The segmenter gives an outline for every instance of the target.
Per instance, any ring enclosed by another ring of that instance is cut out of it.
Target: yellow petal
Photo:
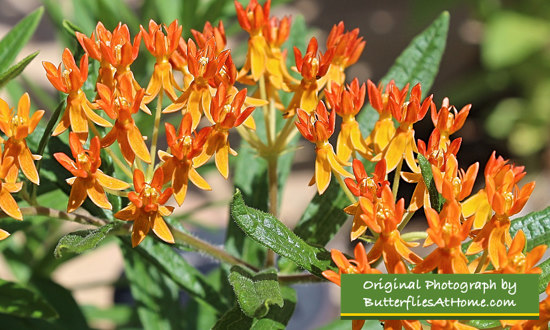
[[[10,234],[6,231],[2,229],[0,229],[0,240],[3,240],[9,236]]]
[[[203,190],[207,190],[208,191],[212,190],[212,189],[203,177],[197,172],[195,168],[191,167],[189,171],[189,178],[193,183],[196,186]]]
[[[20,152],[18,158],[19,166],[27,178],[32,182],[37,185],[39,185],[39,176],[36,168],[34,162],[33,157],[30,151],[25,142],[21,146]]]
[[[92,200],[93,203],[102,208],[111,210],[112,206],[109,202],[103,189],[97,180],[93,180],[89,185],[87,189],[87,193],[88,197]]]
[[[172,179],[172,184],[173,194],[176,201],[180,206],[183,204],[186,194],[188,186],[188,165],[184,167],[182,166],[177,166],[173,172]]]
[[[115,214],[114,216],[119,219],[126,221],[132,221],[136,218],[137,212],[136,206],[132,203],[127,206],[116,213]]]
[[[90,107],[86,105],[82,105],[84,112],[89,120],[90,120],[96,124],[103,127],[112,127],[112,124],[108,121],[94,112]]]
[[[98,182],[104,187],[113,190],[122,190],[126,189],[130,187],[130,184],[121,180],[114,178],[105,174],[100,170],[96,170],[95,176]]]
[[[151,163],[151,158],[149,152],[141,134],[140,130],[135,126],[128,130],[128,134],[127,136],[129,144],[132,150],[136,155],[137,157],[141,159],[145,162],[149,164]]]
[[[406,133],[398,133],[389,143],[386,150],[385,155],[386,163],[387,167],[386,169],[386,173],[390,173],[396,168],[398,164],[403,158],[406,146]]]
[[[23,219],[22,214],[14,198],[13,197],[6,189],[0,188],[0,209],[9,216],[13,218],[18,220],[22,220]]]
[[[327,151],[327,154],[328,160],[332,169],[339,174],[345,177],[353,177],[353,175],[344,169],[340,163],[340,161],[335,154],[331,146]]]
[[[330,182],[331,176],[331,165],[329,162],[327,154],[329,152],[324,148],[320,148],[317,150],[317,154],[315,162],[315,180],[317,185],[318,193],[321,194],[327,189]]]
[[[228,170],[229,172],[228,165],[229,145],[230,144],[226,143],[221,145],[216,151],[215,156],[215,163],[218,170],[222,176],[226,179],[228,178]]]

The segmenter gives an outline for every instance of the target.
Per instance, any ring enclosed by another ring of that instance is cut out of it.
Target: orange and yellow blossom
[[[12,156],[0,157],[0,209],[7,215],[17,220],[23,220],[22,214],[17,203],[11,194],[19,192],[23,186],[23,182],[17,182],[5,179],[9,176],[10,170],[13,166],[15,160]],[[3,240],[10,235],[7,231],[0,229],[0,240]]]
[[[132,41],[129,30],[127,25],[119,23],[112,33],[106,29],[102,23],[98,22],[95,30],[89,38],[80,32],[76,32],[77,39],[88,55],[92,58],[100,62],[100,66],[98,75],[97,82],[107,86],[111,89],[116,89],[115,80],[126,74],[130,75],[135,90],[141,89],[129,68],[138,56],[141,37],[141,31],[136,35]]]
[[[381,320],[383,323],[384,329],[396,330],[400,330],[404,328],[407,330],[421,330],[423,325],[417,320]],[[391,273],[398,274],[407,274],[408,272],[407,268],[403,262],[404,261],[399,261]]]
[[[344,180],[346,185],[353,195],[359,197],[363,197],[375,200],[381,196],[382,186],[389,186],[389,182],[386,178],[386,173],[385,160],[382,160],[376,164],[374,172],[371,177],[368,176],[362,162],[357,159],[354,159],[352,165],[355,181],[351,178],[347,178]],[[362,211],[361,207],[359,207],[359,201],[343,209],[346,213],[354,215],[353,223],[350,236],[352,241],[364,234],[367,228],[365,222],[361,219]]]
[[[151,157],[142,135],[132,116],[138,112],[145,94],[145,90],[140,88],[134,96],[132,82],[129,75],[124,75],[119,83],[117,90],[110,90],[107,86],[97,83],[98,97],[97,103],[111,118],[116,120],[114,126],[101,141],[101,147],[108,147],[117,140],[122,154],[128,164],[132,164],[136,156],[147,163],[151,163]]]
[[[86,141],[89,133],[88,126],[88,121],[104,127],[111,127],[112,125],[106,120],[94,112],[95,106],[87,99],[85,94],[81,89],[88,76],[88,55],[85,54],[81,59],[80,63],[80,67],[77,66],[70,50],[66,48],[63,53],[62,60],[64,67],[63,71],[61,64],[56,68],[51,62],[42,62],[46,71],[48,80],[57,90],[68,94],[67,99],[67,105],[61,120],[51,135],[56,136],[64,132],[70,127],[72,131],[76,133],[81,141]]]
[[[477,162],[470,166],[466,172],[463,170],[458,168],[458,162],[454,154],[449,154],[445,163],[444,171],[442,172],[440,168],[432,164],[433,179],[437,189],[447,201],[454,200],[459,202],[470,195],[479,169],[479,163]]]
[[[523,255],[523,251],[525,247],[526,239],[523,231],[519,230],[516,234],[512,242],[507,253],[503,245],[499,252],[499,268],[488,273],[513,274],[519,273],[524,274],[528,274],[532,273],[539,274],[541,273],[541,269],[535,266],[543,256],[547,248],[547,245],[539,245],[535,247],[530,251]]]
[[[287,50],[281,50],[282,45],[287,39],[289,35],[291,22],[290,17],[286,16],[281,19],[274,17],[270,18],[264,26],[263,33],[269,47],[267,56],[266,71],[268,78],[266,82],[267,95],[272,98],[276,99],[280,104],[280,100],[278,90],[290,91],[289,84],[298,82],[291,76],[287,70],[286,62]]]
[[[247,90],[243,89],[235,95],[231,101],[232,96],[227,91],[225,85],[220,84],[210,106],[210,116],[214,125],[205,143],[201,154],[194,158],[193,163],[196,168],[207,162],[211,157],[215,155],[215,162],[219,172],[223,177],[227,179],[229,174],[228,163],[229,152],[233,155],[237,155],[236,151],[231,149],[228,138],[229,130],[244,123],[256,107],[248,107],[243,110],[243,105],[245,101]]]
[[[245,9],[237,0],[234,1],[238,22],[242,28],[249,33],[250,37],[248,41],[248,50],[245,63],[239,75],[244,76],[247,72],[251,71],[251,76],[254,81],[258,81],[264,74],[267,67],[267,57],[269,50],[266,40],[263,35],[263,29],[269,20],[271,0],[267,0],[262,7],[257,0],[251,0]]]
[[[483,191],[484,197],[495,213],[491,218],[476,235],[468,249],[466,254],[475,254],[487,249],[490,260],[494,267],[498,269],[500,264],[499,255],[499,251],[505,245],[510,246],[512,240],[509,233],[510,221],[509,217],[521,211],[531,194],[535,186],[535,182],[531,182],[526,184],[520,189],[517,184],[523,177],[527,173],[523,172],[524,167],[510,164],[500,156],[497,158],[494,151],[485,167],[485,175],[486,187]],[[473,200],[479,203],[484,201]]]
[[[178,24],[177,18],[168,26],[164,25],[166,35],[162,30],[162,26],[156,23],[152,20],[149,21],[148,32],[142,25],[140,27],[144,42],[146,47],[149,51],[156,59],[153,74],[147,87],[143,101],[147,105],[163,90],[173,102],[178,98],[174,89],[180,89],[174,78],[171,65],[169,59],[178,46],[182,32],[183,27]]]
[[[460,223],[461,211],[460,206],[457,201],[451,199],[444,206],[440,214],[433,209],[428,207],[424,209],[429,226],[427,232],[431,242],[435,242],[438,248],[432,252],[420,263],[411,271],[414,273],[427,273],[437,268],[439,274],[451,274],[470,273],[468,267],[468,262],[461,249],[462,243],[468,236],[474,219],[471,217],[462,224]],[[431,244],[426,240],[424,246]]]
[[[445,149],[449,141],[449,136],[453,134],[463,126],[471,108],[471,104],[466,105],[459,111],[453,106],[449,104],[449,98],[444,98],[441,109],[437,112],[435,104],[432,104],[431,109],[431,118],[434,125],[437,128],[441,135],[440,140],[440,148]]]
[[[360,205],[363,213],[360,217],[370,229],[375,233],[379,234],[375,243],[368,255],[371,264],[382,256],[386,265],[386,269],[391,270],[395,268],[398,263],[404,259],[413,264],[418,264],[423,260],[408,248],[418,245],[406,242],[401,238],[399,229],[397,227],[403,218],[404,210],[404,199],[400,199],[396,204],[394,201],[393,195],[388,185],[382,186],[380,198],[373,200],[363,197],[359,198]]]
[[[326,49],[335,49],[333,58],[327,75],[328,79],[328,83],[335,82],[341,85],[345,83],[345,74],[344,72],[346,68],[356,63],[364,49],[366,43],[363,39],[363,37],[359,37],[359,28],[344,32],[345,29],[343,20],[336,25],[334,25],[330,32],[326,42]]]
[[[296,64],[296,71],[301,74],[302,78],[300,84],[293,84],[290,89],[295,93],[288,106],[284,115],[286,117],[291,117],[295,115],[297,109],[299,108],[309,113],[313,112],[319,102],[318,93],[324,86],[326,82],[326,76],[334,54],[334,49],[329,49],[323,54],[319,52],[317,39],[313,37],[310,41],[304,55],[300,51],[297,47],[294,47],[294,52]]]
[[[202,178],[193,165],[193,159],[201,154],[204,145],[208,136],[212,131],[212,127],[205,127],[195,134],[192,130],[192,119],[190,114],[186,114],[181,121],[178,134],[177,135],[174,126],[169,123],[165,123],[167,143],[169,148],[169,153],[161,151],[159,151],[159,158],[164,162],[162,166],[165,179],[165,182],[171,181],[171,185],[174,197],[178,205],[182,205],[186,195],[189,179],[198,187],[204,190],[212,190],[206,181]]]
[[[6,181],[11,183],[15,183],[18,173],[19,168],[27,178],[35,184],[39,184],[39,176],[34,163],[34,159],[40,159],[40,156],[34,156],[28,147],[26,141],[27,136],[33,132],[44,114],[44,110],[38,110],[29,118],[30,104],[30,96],[26,93],[21,96],[19,101],[16,115],[14,112],[4,100],[0,99],[0,130],[9,138],[4,142],[4,150],[2,154],[2,159],[12,158],[12,161],[4,161],[3,166],[10,164],[6,172],[1,178]]]
[[[189,87],[182,95],[164,110],[164,113],[170,113],[182,109],[183,113],[190,113],[193,120],[193,130],[197,127],[203,114],[209,118],[211,112],[212,94],[211,89],[219,85],[210,86],[215,83],[214,78],[219,75],[222,75],[222,71],[230,54],[229,49],[217,54],[215,38],[211,38],[207,40],[205,47],[197,49],[197,46],[190,38],[187,44],[187,54],[186,59],[188,63],[188,69],[190,73],[194,78]],[[230,86],[225,86],[227,90]],[[208,119],[212,122],[212,117]]]
[[[382,158],[386,159],[388,172],[393,171],[402,160],[405,160],[411,170],[418,173],[420,170],[417,165],[415,159],[415,155],[418,151],[414,137],[414,133],[413,124],[422,119],[425,115],[433,102],[432,101],[433,95],[431,95],[421,102],[422,93],[420,84],[416,84],[412,89],[410,94],[409,101],[404,103],[402,99],[397,99],[390,96],[388,102],[388,106],[391,111],[392,115],[400,124],[394,135],[384,150],[372,159],[376,161]]]
[[[338,250],[334,249],[331,250],[331,258],[338,268],[338,274],[332,270],[323,271],[322,274],[325,278],[339,286],[341,285],[341,274],[382,274],[379,270],[370,267],[370,263],[367,257],[366,251],[362,243],[358,243],[354,249],[354,253],[355,259],[349,260]],[[366,320],[352,320],[352,329],[357,330],[362,328]]]
[[[90,146],[88,150],[84,149],[78,137],[75,133],[71,132],[69,138],[69,143],[74,161],[63,153],[55,153],[54,157],[62,166],[75,176],[66,180],[68,184],[72,186],[67,207],[67,212],[72,212],[82,205],[87,195],[95,205],[105,209],[113,209],[107,198],[105,193],[104,188],[117,191],[127,189],[130,185],[127,183],[104,174],[99,168],[101,164],[100,153],[100,144],[99,137],[95,136],[90,142]]]
[[[373,129],[365,141],[372,154],[368,156],[371,158],[382,153],[394,135],[396,130],[393,122],[390,108],[388,103],[391,97],[394,103],[403,104],[409,89],[408,83],[401,91],[396,86],[393,80],[388,83],[384,91],[381,83],[378,88],[372,81],[368,80],[367,83],[367,89],[370,103],[374,109],[378,112],[379,117],[375,124]]]
[[[550,322],[550,284],[549,282],[545,291],[547,297],[539,303],[539,318],[536,320],[500,320],[503,327],[511,326],[511,330],[520,330],[524,329],[537,330],[547,330]]]
[[[359,123],[356,121],[355,117],[363,106],[366,93],[366,88],[364,83],[360,86],[357,77],[352,82],[344,88],[333,81],[330,89],[326,88],[325,93],[329,105],[338,115],[342,117],[342,122],[337,141],[337,155],[339,159],[346,162],[350,157],[356,151],[363,155],[367,152],[366,146],[359,127]]]
[[[331,179],[331,172],[334,171],[339,175],[346,177],[352,177],[352,175],[343,168],[342,165],[349,165],[339,160],[334,151],[332,145],[327,141],[333,133],[335,128],[335,111],[328,112],[323,101],[319,101],[316,110],[309,114],[304,110],[298,108],[298,120],[294,123],[302,135],[311,142],[316,144],[315,174],[310,184],[316,183],[318,192],[320,195],[327,189]]]
[[[172,194],[172,188],[168,188],[162,192],[162,186],[164,181],[164,177],[162,168],[157,168],[150,183],[146,183],[143,172],[137,169],[134,172],[133,182],[135,191],[129,193],[128,197],[130,204],[115,214],[116,218],[127,221],[134,221],[132,229],[132,246],[135,247],[140,244],[151,229],[159,238],[168,243],[174,243],[174,239],[163,217],[168,216],[173,212],[174,207],[170,206],[164,206]]]

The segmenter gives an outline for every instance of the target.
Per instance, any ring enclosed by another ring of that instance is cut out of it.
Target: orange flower
[[[519,230],[513,240],[507,253],[503,246],[502,246],[499,252],[499,269],[488,272],[491,273],[512,274],[519,273],[534,273],[541,274],[541,269],[535,266],[543,256],[547,248],[547,245],[538,245],[524,255],[523,252],[526,242],[525,235],[522,230]]]
[[[21,97],[18,103],[17,114],[13,114],[13,109],[10,109],[8,104],[4,100],[0,99],[0,130],[8,137],[8,141],[4,141],[5,148],[2,154],[3,159],[10,157],[13,161],[5,174],[2,178],[12,183],[16,181],[19,168],[27,178],[35,184],[39,185],[39,178],[37,170],[34,163],[34,159],[40,159],[40,156],[33,156],[27,145],[25,138],[33,132],[44,114],[44,110],[37,110],[29,119],[30,101],[29,95],[25,92]]]
[[[178,46],[182,31],[182,26],[178,24],[177,18],[167,28],[165,24],[166,35],[163,33],[161,25],[157,24],[152,20],[149,21],[148,32],[142,25],[140,27],[146,47],[149,51],[156,59],[153,75],[146,89],[146,95],[143,101],[146,104],[150,103],[159,93],[162,89],[169,97],[174,102],[177,97],[174,88],[181,90],[174,78],[171,65],[169,59]]]
[[[55,153],[54,156],[59,163],[75,176],[67,179],[67,183],[72,186],[67,209],[68,212],[72,212],[82,205],[87,195],[95,205],[105,209],[113,209],[105,194],[104,188],[112,190],[122,190],[127,189],[130,185],[122,181],[109,176],[103,173],[99,168],[101,164],[100,153],[100,146],[99,137],[95,137],[91,140],[89,150],[84,149],[78,137],[75,133],[71,132],[69,138],[69,142],[73,158],[77,161],[76,162],[63,153]]]
[[[164,241],[170,243],[174,243],[174,239],[163,217],[168,216],[172,213],[174,208],[170,206],[164,206],[172,194],[172,189],[168,188],[162,192],[162,188],[164,177],[162,168],[157,168],[150,183],[146,183],[143,172],[137,169],[134,172],[134,176],[133,180],[135,192],[130,192],[128,196],[131,203],[127,206],[115,214],[116,218],[127,221],[134,221],[132,229],[132,246],[135,247],[140,244],[151,229],[160,238]]]
[[[134,62],[138,55],[141,38],[141,31],[135,36],[132,43],[129,30],[127,25],[119,23],[112,33],[106,29],[102,23],[98,22],[95,30],[89,38],[80,32],[76,32],[77,39],[88,55],[92,58],[100,62],[99,74],[97,82],[105,85],[112,89],[116,88],[113,80],[127,74],[131,76],[135,90],[140,89],[139,85],[133,77],[133,73],[130,70],[129,66]]]
[[[184,112],[190,113],[193,119],[193,130],[197,127],[203,113],[210,118],[210,105],[212,101],[211,87],[216,87],[219,85],[211,86],[214,81],[214,77],[222,74],[222,70],[226,64],[226,60],[230,55],[229,50],[224,51],[220,54],[216,54],[216,43],[214,38],[209,38],[204,48],[197,49],[196,44],[190,39],[187,45],[187,54],[188,68],[190,73],[194,78],[189,87],[182,95],[164,110],[164,113],[170,113],[181,109],[187,106]]]
[[[481,208],[487,202],[496,213],[483,227],[477,234],[468,249],[467,254],[475,254],[483,250],[488,249],[491,263],[497,268],[499,268],[499,250],[502,249],[504,244],[510,247],[511,239],[509,232],[510,222],[510,216],[516,214],[523,208],[534,188],[535,182],[526,183],[520,190],[517,184],[525,174],[523,166],[515,166],[510,164],[500,156],[497,159],[494,151],[485,167],[485,174],[486,188],[479,194],[486,199],[469,199],[474,201],[469,207],[475,209],[478,204]]]
[[[355,179],[347,178],[345,180],[346,185],[354,195],[359,197],[361,196],[373,200],[381,197],[381,191],[384,186],[389,186],[389,181],[386,180],[386,175],[385,160],[382,160],[376,164],[375,170],[371,177],[367,176],[364,166],[358,159],[354,159],[352,167]],[[354,215],[353,224],[351,232],[351,240],[355,240],[366,232],[367,226],[361,218],[362,210],[359,206],[359,201],[343,209],[346,213]]]
[[[213,27],[210,22],[206,22],[202,33],[191,28],[191,32],[196,41],[199,48],[205,48],[208,40],[208,39],[213,38],[215,39],[216,53],[219,54],[224,51],[227,45],[227,41],[223,24],[224,23],[220,20],[217,27]]]
[[[12,183],[11,180],[6,180],[9,174],[10,169],[13,168],[15,160],[14,160],[13,156],[0,157],[0,208],[4,213],[13,218],[19,220],[23,220],[22,214],[18,205],[14,198],[12,197],[11,193],[16,193],[20,191],[23,185],[23,182],[15,182],[14,178]],[[0,229],[0,240],[2,240],[9,236],[9,232]]]
[[[219,172],[224,178],[228,179],[228,156],[230,152],[233,155],[238,155],[230,146],[228,138],[229,133],[229,129],[241,125],[250,115],[255,108],[251,107],[243,108],[247,90],[243,89],[235,95],[231,102],[231,96],[226,91],[226,87],[221,83],[210,105],[210,115],[214,124],[211,134],[208,137],[201,154],[194,159],[194,166],[199,167],[215,155],[215,162]]]
[[[443,196],[448,201],[452,200],[461,201],[468,196],[469,196],[472,190],[479,167],[479,163],[477,162],[470,166],[466,173],[463,169],[458,170],[458,163],[454,154],[450,154],[445,163],[444,173],[436,166],[432,165],[433,178],[437,189]]]
[[[334,151],[332,145],[327,141],[333,133],[335,128],[335,110],[329,114],[323,101],[319,101],[316,110],[309,114],[302,109],[298,109],[298,119],[295,124],[302,135],[311,142],[316,143],[316,150],[315,173],[311,183],[316,182],[319,195],[327,189],[331,179],[331,172],[333,171],[345,177],[353,176],[343,168],[342,165],[349,165],[339,160]]]
[[[436,109],[435,104],[432,104],[431,111],[431,118],[434,125],[439,131],[441,135],[440,141],[441,149],[449,140],[449,136],[462,128],[471,108],[471,104],[466,105],[459,111],[453,106],[449,104],[449,98],[444,98],[441,109],[440,108],[439,113]]]
[[[469,273],[467,260],[461,249],[462,242],[468,237],[473,221],[473,217],[471,217],[461,225],[460,221],[461,211],[459,204],[455,200],[451,200],[446,204],[439,215],[433,208],[425,208],[426,217],[430,228],[427,230],[430,240],[438,245],[438,248],[431,253],[419,264],[411,271],[414,273],[427,273],[437,268],[439,274],[448,274]],[[423,246],[427,246],[428,240]]]
[[[61,119],[51,136],[56,136],[62,133],[70,127],[77,134],[81,141],[85,141],[88,136],[88,122],[89,120],[100,126],[107,127],[113,126],[109,122],[94,112],[95,107],[87,98],[81,88],[86,80],[88,75],[88,56],[85,54],[81,59],[79,68],[77,66],[70,50],[66,48],[63,53],[63,64],[65,68],[62,72],[61,64],[56,68],[51,62],[42,62],[46,71],[48,79],[53,86],[60,91],[68,94],[67,101],[67,106]]]
[[[251,0],[245,9],[237,0],[234,1],[238,21],[241,27],[251,35],[248,42],[248,50],[246,60],[242,70],[243,73],[251,71],[253,81],[258,81],[264,73],[266,69],[267,56],[269,49],[265,38],[262,33],[264,26],[268,23],[270,11],[271,0],[267,0],[263,7],[255,0]]]
[[[326,82],[325,76],[327,72],[334,54],[333,49],[329,49],[323,54],[318,51],[318,43],[315,37],[310,40],[304,56],[297,47],[294,47],[294,52],[296,64],[296,71],[302,75],[302,79],[299,85],[294,85],[290,88],[295,93],[289,104],[284,117],[290,117],[295,115],[297,107],[310,113],[314,110],[319,101],[318,98],[318,93],[323,87]]]
[[[177,136],[174,126],[168,123],[165,123],[167,142],[170,149],[170,153],[159,151],[159,158],[164,162],[162,166],[165,179],[165,183],[171,180],[171,185],[174,197],[178,205],[182,205],[185,198],[189,179],[197,186],[204,190],[210,190],[212,189],[196,170],[192,163],[193,159],[201,153],[204,145],[208,136],[212,131],[212,127],[206,127],[202,129],[195,135],[192,131],[192,119],[190,114],[186,114],[182,119]]]
[[[339,286],[341,285],[341,274],[380,274],[381,272],[375,268],[371,268],[367,256],[365,249],[361,242],[355,246],[354,251],[355,259],[349,260],[338,250],[334,249],[331,250],[331,256],[333,261],[339,269],[338,273],[331,270],[322,271],[322,274],[325,278]],[[361,329],[366,321],[364,320],[352,320],[352,330]]]
[[[128,164],[132,164],[136,156],[147,163],[151,163],[151,157],[142,135],[131,116],[138,112],[144,96],[145,90],[141,89],[133,96],[133,88],[130,76],[124,75],[118,85],[116,90],[111,91],[107,86],[98,83],[97,87],[99,98],[97,102],[115,122],[114,126],[101,141],[102,148],[112,145],[116,139],[118,142],[122,155]]]
[[[379,116],[370,135],[366,138],[366,143],[372,151],[372,155],[368,158],[371,158],[382,153],[391,140],[395,133],[395,129],[390,108],[388,104],[391,97],[393,103],[403,104],[409,89],[408,83],[401,91],[396,86],[393,80],[388,83],[384,92],[382,84],[378,88],[372,81],[368,80],[367,83],[367,89],[370,103],[377,112],[378,112]]]
[[[400,124],[394,135],[382,153],[374,157],[373,160],[378,160],[382,158],[386,159],[388,172],[392,171],[397,167],[398,163],[404,159],[411,170],[418,173],[420,170],[415,161],[414,153],[418,152],[414,137],[414,130],[412,125],[423,118],[433,102],[432,103],[433,94],[421,102],[422,91],[419,83],[412,88],[408,103],[403,103],[402,99],[389,98],[388,105],[391,111],[392,115]]]
[[[366,88],[364,82],[360,87],[357,77],[352,82],[352,83],[343,88],[335,82],[333,82],[330,89],[326,88],[325,93],[329,104],[342,119],[341,129],[338,136],[337,143],[337,155],[340,160],[347,161],[353,152],[357,151],[363,155],[367,152],[365,143],[360,130],[359,125],[355,118],[358,112],[362,109],[366,92]]]
[[[329,83],[333,81],[341,85],[345,82],[345,69],[355,63],[356,63],[364,49],[366,42],[362,37],[358,37],[359,33],[359,28],[344,32],[345,29],[343,21],[339,21],[338,25],[334,25],[330,32],[326,42],[326,49],[335,49],[333,59],[327,75],[328,77]]]
[[[408,248],[418,245],[406,242],[400,237],[400,233],[397,227],[403,218],[404,210],[404,198],[395,203],[391,190],[388,185],[383,185],[381,193],[381,197],[374,201],[364,197],[359,198],[360,205],[363,213],[360,217],[370,229],[375,233],[379,234],[377,240],[368,255],[371,264],[382,256],[386,265],[386,269],[391,270],[395,268],[399,261],[403,258],[411,263],[416,264],[423,260]]]

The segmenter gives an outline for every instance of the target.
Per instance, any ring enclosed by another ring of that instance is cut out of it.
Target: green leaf
[[[40,295],[19,284],[2,280],[0,280],[0,313],[21,317],[30,318],[51,319],[59,317],[57,313]]]
[[[1,88],[7,83],[11,80],[18,76],[27,66],[39,53],[39,51],[36,51],[26,57],[15,65],[11,67],[7,70],[0,74],[0,88]]]
[[[54,251],[55,258],[61,258],[65,252],[70,252],[79,254],[91,249],[95,249],[100,242],[106,238],[109,232],[115,228],[115,223],[111,223],[96,229],[82,230],[71,233],[64,236],[60,239]]]
[[[250,317],[257,318],[261,318],[267,314],[271,305],[275,304],[281,307],[283,306],[283,300],[278,282],[277,273],[274,269],[265,270],[255,274],[237,264],[231,268],[229,276],[229,281],[233,287],[238,303],[245,314]]]
[[[178,287],[171,277],[167,276],[159,269],[141,256],[136,249],[132,249],[129,244],[121,243],[121,249],[124,257],[125,265],[125,272],[130,284],[131,293],[137,304],[137,311],[144,329],[181,329],[183,324],[182,313],[183,311],[180,304]]]
[[[65,18],[62,22],[62,25],[65,31],[67,31],[72,37],[76,38],[76,32],[78,32],[83,33],[82,29],[75,24],[70,21],[66,19]]]
[[[282,308],[276,305],[271,307],[268,314],[260,319],[253,319],[245,315],[239,306],[236,305],[222,316],[214,326],[213,329],[223,330],[224,329],[249,329],[262,330],[285,329],[288,322],[293,314],[296,303],[296,294],[295,290],[289,287],[283,286],[280,288],[284,301]]]
[[[44,11],[43,7],[40,7],[23,19],[4,36],[0,42],[0,68],[8,68],[15,59],[25,44],[27,43],[34,33],[40,21]]]
[[[538,266],[541,270],[541,273],[539,279],[539,293],[541,293],[545,291],[550,281],[550,259],[548,259],[538,265]]]
[[[118,327],[128,327],[132,326],[137,327],[139,326],[139,322],[137,319],[137,312],[133,306],[118,304],[105,308],[101,308],[96,306],[90,305],[86,305],[82,306],[83,311],[87,319],[92,322],[103,321],[107,321]]]
[[[339,319],[330,323],[319,328],[318,330],[349,330],[352,326],[352,321],[350,320],[339,320]],[[365,323],[362,328],[364,330],[378,330],[383,329],[383,327],[382,323],[378,320],[366,320]]]
[[[387,74],[380,80],[385,84],[391,80],[395,81],[397,86],[401,87],[408,83],[414,85],[418,83],[422,84],[423,97],[427,95],[439,70],[439,66],[445,48],[449,25],[450,17],[449,13],[445,11],[427,28],[423,32],[416,36],[398,58]]]
[[[519,229],[523,230],[526,238],[526,248],[528,252],[536,246],[544,244],[550,245],[550,206],[545,209],[540,211],[530,213],[522,217],[517,218],[511,221],[510,230],[511,235],[513,238]]]
[[[225,311],[231,306],[225,297],[219,296],[216,290],[197,269],[188,263],[171,247],[163,243],[154,240],[150,238],[146,238],[140,245],[132,250],[137,253],[165,275],[170,278],[181,288],[191,295],[192,297],[210,305],[221,313]],[[124,238],[126,245],[130,246],[129,239]]]
[[[259,243],[271,249],[280,255],[285,257],[293,261],[301,267],[307,270],[317,276],[322,277],[322,272],[331,268],[331,260],[329,252],[323,248],[312,246],[308,244],[295,234],[277,219],[270,214],[246,206],[241,195],[240,191],[236,191],[231,206],[231,213],[232,217],[246,234]]]
[[[442,208],[445,201],[444,197],[438,192],[433,179],[433,175],[431,165],[425,157],[419,153],[418,156],[419,165],[421,170],[424,182],[428,190],[431,207],[438,212],[440,212]]]
[[[468,325],[472,326],[478,329],[496,328],[500,328],[502,326],[501,325],[500,321],[496,320],[472,320],[468,322]]]
[[[549,44],[550,32],[550,25],[547,20],[538,18],[520,13],[509,11],[498,11],[493,14],[487,22],[484,31],[484,36],[481,48],[481,57],[485,65],[492,69],[497,69],[512,65],[518,64],[526,60],[529,56],[545,47]]]

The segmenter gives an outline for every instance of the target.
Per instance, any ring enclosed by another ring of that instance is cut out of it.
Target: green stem
[[[37,206],[32,207],[25,207],[21,208],[21,213],[25,216],[36,216],[36,215],[63,220],[70,221],[78,223],[87,225],[100,226],[107,224],[107,221],[93,216],[66,212],[53,209],[45,207]]]
[[[403,219],[399,225],[398,226],[398,230],[400,231],[404,230],[403,229],[408,223],[415,213],[417,211],[407,211]]]
[[[479,262],[479,263],[476,268],[474,272],[475,274],[480,273],[487,258],[488,254],[488,249],[485,249],[483,253]]]
[[[274,125],[271,124],[272,115],[270,114],[271,110],[268,105],[264,105],[263,108],[264,119],[266,131],[267,139],[267,145],[272,146],[275,140],[275,136]],[[262,76],[259,81],[260,98],[264,100],[268,100],[267,95],[264,76]]]
[[[303,283],[308,283],[323,282],[327,281],[323,279],[316,276],[312,274],[290,274],[288,275],[280,275],[279,274],[278,279],[280,283],[288,284]]]
[[[356,198],[353,194],[349,189],[340,175],[340,174],[334,171],[333,172],[333,173],[337,180],[339,184],[348,198],[351,203],[354,204],[357,202]]]
[[[152,178],[155,166],[156,152],[159,133],[160,120],[162,111],[162,105],[164,92],[165,91],[161,90],[158,97],[153,129],[151,147],[150,153],[151,163],[148,168],[147,174],[147,178],[150,179]]]
[[[401,235],[401,237],[404,241],[408,242],[412,241],[416,241],[424,239],[426,239],[428,236],[427,232],[408,232],[410,233],[405,233]]]
[[[278,177],[277,173],[278,155],[272,155],[267,159],[268,163],[268,187],[269,207],[269,211],[276,219],[278,216]],[[266,267],[271,267],[275,265],[276,259],[274,251],[270,249],[268,249],[265,263]]]

